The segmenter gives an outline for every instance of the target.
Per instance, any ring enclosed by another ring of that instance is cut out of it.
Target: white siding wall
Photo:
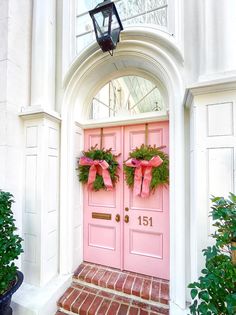
[[[195,96],[193,106],[191,110],[191,128],[192,132],[191,137],[191,215],[192,232],[191,239],[192,250],[191,251],[193,266],[192,274],[195,278],[203,266],[204,260],[201,251],[205,247],[212,242],[210,235],[213,231],[209,213],[211,205],[210,197],[213,195],[227,197],[229,192],[235,192],[235,185],[236,181],[235,177],[236,135],[236,91],[229,91],[220,93],[212,93]]]

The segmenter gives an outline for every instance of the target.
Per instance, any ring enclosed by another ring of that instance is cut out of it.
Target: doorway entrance
[[[119,175],[119,179],[113,191],[100,191],[96,192],[89,190],[84,185],[84,260],[90,262],[157,277],[165,279],[169,279],[169,192],[168,187],[163,186],[158,188],[154,194],[150,194],[149,198],[142,198],[138,196],[134,196],[132,191],[127,186],[124,180],[122,165],[124,160],[128,158],[129,152],[145,143],[145,124],[103,128],[103,148],[112,148],[112,153],[119,155],[118,160],[120,166]],[[163,151],[168,152],[169,132],[168,121],[148,124],[148,139],[146,140],[148,145],[164,146]],[[90,129],[85,131],[84,146],[85,150],[100,143],[101,129]]]

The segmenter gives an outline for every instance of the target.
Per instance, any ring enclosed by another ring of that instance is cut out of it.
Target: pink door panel
[[[132,190],[124,188],[124,207],[129,209],[125,214],[129,216],[129,222],[124,224],[124,269],[157,277],[167,279],[169,278],[169,204],[168,187],[160,187],[155,193],[150,195],[149,198],[142,198],[138,196],[134,196]],[[125,127],[124,137],[126,141],[124,145],[124,158],[127,159],[129,152],[138,147],[145,142],[145,125],[137,125]],[[164,151],[168,153],[168,122],[161,122],[148,125],[148,144],[159,146],[166,146]]]
[[[121,222],[115,222],[116,215],[119,214],[123,204],[123,199],[121,199],[123,186],[122,173],[120,169],[120,181],[116,184],[116,188],[112,191],[108,192],[103,190],[96,192],[87,189],[86,184],[84,187],[84,260],[117,268],[121,268]],[[121,127],[115,128],[106,128],[103,132],[103,148],[112,148],[113,154],[119,154],[121,151],[122,142],[121,131]],[[98,148],[100,147],[101,129],[85,130],[85,150],[88,150],[92,146],[98,144]],[[102,218],[92,218],[105,214],[111,214],[111,219],[107,220]],[[122,158],[119,156],[119,162],[122,166]]]
[[[122,168],[123,161],[128,158],[129,152],[145,142],[145,125],[136,125],[134,126],[107,128],[103,128],[103,147],[108,148],[112,148],[114,154],[121,154],[118,160],[120,164],[121,169],[119,173],[120,179],[116,186],[115,190],[111,192],[103,191],[96,192],[88,191],[86,185],[84,188],[84,260],[109,266],[141,273],[166,279],[169,279],[169,196],[168,187],[161,187],[153,194],[148,198],[135,197],[124,182]],[[166,146],[164,150],[168,153],[168,122],[157,122],[148,125],[148,144],[160,146]],[[100,144],[100,129],[85,130],[85,150],[96,144]],[[111,220],[97,219],[93,218],[93,213],[107,214],[111,214]],[[120,223],[115,220],[117,214],[120,214]],[[125,216],[129,216],[129,222],[125,223]]]

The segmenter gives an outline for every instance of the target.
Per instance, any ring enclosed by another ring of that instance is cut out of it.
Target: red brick
[[[67,315],[67,314],[60,311],[56,311],[58,312],[54,315]]]
[[[97,267],[92,267],[90,271],[89,271],[85,277],[85,281],[89,283],[93,282],[92,281],[93,276],[95,275],[98,269]]]
[[[82,305],[81,304],[80,313],[78,314],[83,315],[87,315],[87,312],[89,308],[94,300],[96,296],[93,294],[89,294]]]
[[[86,266],[87,265],[82,263],[76,270],[74,273],[75,274],[73,275],[77,277]]]
[[[151,300],[154,301],[158,301],[159,303],[160,297],[160,282],[154,281],[152,283],[151,296]]]
[[[119,277],[120,273],[114,272],[113,272],[107,284],[107,287],[111,289],[114,289],[115,287],[115,285]]]
[[[140,309],[140,311],[139,315],[148,315],[148,311],[146,311],[142,309]]]
[[[88,292],[89,293],[97,294],[99,291],[99,289],[88,287],[84,287],[84,291]]]
[[[143,284],[141,292],[141,298],[148,300],[150,299],[151,283],[151,281],[146,279],[143,282]]]
[[[110,306],[108,311],[106,315],[116,315],[118,310],[120,307],[120,303],[118,303],[114,301],[113,301]]]
[[[169,298],[169,284],[165,283],[161,283],[160,298],[160,303],[167,304],[168,304]]]
[[[126,315],[129,307],[130,306],[123,304],[122,303],[117,314],[118,315]]]
[[[140,298],[141,291],[143,280],[140,278],[136,277],[132,290],[132,294],[136,296],[139,296]]]
[[[100,296],[112,299],[114,296],[114,295],[115,294],[111,293],[101,290],[100,292],[99,290],[99,294]]]
[[[169,309],[167,309],[157,306],[151,306],[151,310],[158,313],[159,314],[169,315]]]
[[[146,310],[150,309],[150,308],[149,304],[144,303],[136,300],[133,300],[132,304],[138,307]]]
[[[74,290],[70,295],[68,298],[68,299],[65,300],[62,306],[64,309],[70,311],[71,305],[78,297],[80,295],[81,291],[77,290]]]
[[[96,311],[99,307],[101,304],[103,300],[103,298],[98,296],[97,296],[93,302],[92,302],[91,306],[88,311],[88,315],[94,315]]]
[[[104,299],[101,305],[96,314],[97,315],[102,315],[106,314],[107,311],[111,303],[111,300],[107,299]]]
[[[66,291],[61,297],[58,301],[57,305],[60,306],[62,306],[64,302],[69,296],[73,291],[74,289],[71,287],[69,287]]]
[[[131,303],[131,299],[130,299],[126,297],[117,295],[115,298],[116,298],[116,302],[117,301],[128,304]]]
[[[127,275],[122,273],[121,273],[118,280],[117,281],[115,285],[115,289],[118,291],[122,291],[123,289],[124,283],[127,277]]]
[[[107,286],[108,279],[110,278],[110,277],[112,273],[111,271],[106,271],[102,277],[100,278],[98,282],[100,286],[104,287],[105,289]]]
[[[86,276],[91,269],[91,266],[87,265],[85,267],[80,273],[77,277],[78,278],[82,280],[84,280]]]
[[[96,285],[98,285],[98,283],[100,279],[104,274],[106,271],[105,269],[98,269],[98,270],[92,279],[92,283]]]
[[[74,302],[74,303],[71,304],[71,311],[75,313],[79,314],[79,310],[81,306],[84,302],[88,295],[89,294],[83,291]]]
[[[129,315],[138,315],[139,313],[139,309],[136,307],[130,307],[129,311]]]
[[[136,277],[134,277],[130,275],[128,275],[124,285],[123,292],[127,294],[131,294],[132,288],[135,278]]]
[[[72,287],[77,290],[83,290],[84,288],[84,286],[77,283],[72,283]]]

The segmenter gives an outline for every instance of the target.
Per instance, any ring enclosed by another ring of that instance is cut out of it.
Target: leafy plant
[[[0,191],[0,296],[9,289],[16,279],[17,266],[15,265],[14,260],[18,258],[21,253],[23,252],[21,243],[23,239],[14,233],[17,229],[15,226],[13,215],[11,208],[13,202],[14,202],[12,194],[6,192]]]
[[[211,215],[214,221],[213,226],[217,227],[213,236],[217,243],[213,246],[203,250],[204,255],[206,259],[205,267],[202,271],[202,276],[200,276],[197,282],[192,283],[187,287],[191,288],[191,296],[193,301],[190,307],[190,313],[194,315],[236,315],[236,266],[232,263],[231,256],[231,242],[235,240],[236,226],[236,196],[231,193],[228,199],[220,197],[214,197],[211,199],[213,203]]]
[[[220,247],[226,246],[229,247],[231,242],[236,242],[236,196],[230,192],[229,199],[217,197],[212,198],[212,202],[215,204],[212,206],[212,210],[211,214],[213,219],[216,222],[213,224],[217,229],[213,236],[216,240],[216,244]]]
[[[106,150],[104,149],[99,149],[98,150],[96,146],[95,147],[91,147],[91,149],[83,152],[83,156],[87,157],[93,160],[105,160],[109,165],[108,171],[109,171],[111,179],[113,186],[114,186],[117,181],[118,181],[119,177],[117,173],[119,165],[120,164],[116,161],[117,156],[113,155],[111,151],[111,149]],[[83,183],[87,183],[88,181],[90,166],[84,165],[79,165],[78,170],[79,168],[79,181]],[[97,172],[95,180],[93,184],[93,188],[96,192],[97,191],[101,189],[106,189],[103,179],[103,177],[98,173]]]
[[[153,157],[158,156],[163,160],[163,162],[160,166],[152,168],[152,179],[150,185],[150,190],[153,191],[160,185],[163,184],[168,184],[169,180],[169,156],[160,150],[162,149],[155,146],[147,146],[143,144],[140,147],[135,149],[134,151],[130,152],[129,157],[128,159],[133,158],[139,160],[145,160],[150,161]],[[134,185],[134,179],[135,169],[134,167],[126,166],[124,163],[124,170],[126,182],[128,186],[132,188]]]

